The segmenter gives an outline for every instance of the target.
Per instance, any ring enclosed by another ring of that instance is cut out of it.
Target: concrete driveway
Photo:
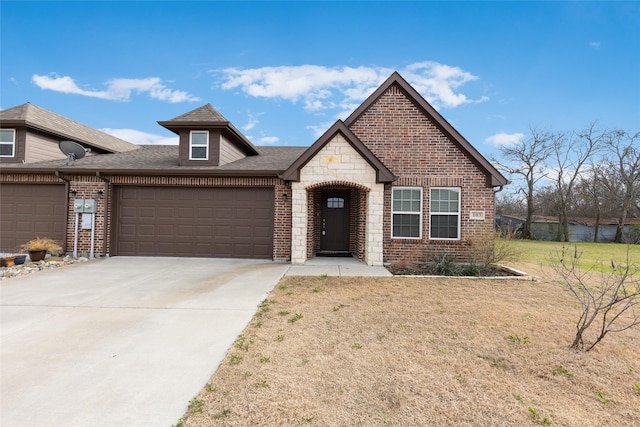
[[[285,273],[290,265],[269,262],[221,259],[115,257],[110,259],[89,261],[4,281],[0,285],[1,320],[0,341],[0,423],[3,427],[20,426],[169,426],[176,424],[185,411],[189,402],[202,388],[216,369],[231,345],[255,313],[257,306]]]

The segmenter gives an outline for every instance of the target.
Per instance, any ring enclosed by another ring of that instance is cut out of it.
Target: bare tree
[[[535,128],[530,128],[531,136],[522,140],[515,145],[503,146],[499,149],[503,161],[492,159],[494,163],[511,177],[520,178],[525,181],[517,190],[518,193],[523,194],[526,200],[526,215],[524,227],[522,233],[522,237],[526,239],[531,238],[531,224],[534,211],[534,188],[537,182],[546,176],[545,167],[547,160],[551,153],[552,146],[551,142],[552,134],[548,131]]]
[[[602,169],[608,173],[601,173],[600,179],[610,194],[617,198],[616,203],[618,210],[618,222],[615,239],[618,244],[623,241],[624,226],[630,209],[634,206],[640,196],[640,132],[633,135],[620,130],[616,130],[609,133],[604,142],[605,150]]]
[[[497,193],[495,205],[496,214],[500,215],[509,214],[523,215],[526,211],[525,207],[522,200],[513,194],[508,193],[504,192]]]
[[[608,132],[595,130],[595,121],[591,126],[582,132],[569,134],[557,133],[552,136],[552,151],[555,162],[553,166],[555,172],[553,178],[557,192],[559,204],[559,231],[558,240],[569,242],[568,209],[572,201],[574,187],[579,178],[583,166],[600,148]]]
[[[536,212],[546,216],[556,216],[558,215],[560,203],[555,185],[545,185],[536,189],[533,200]]]
[[[592,164],[589,169],[580,179],[576,186],[575,193],[575,203],[573,212],[576,216],[595,218],[593,242],[598,242],[600,221],[602,217],[604,202],[606,198],[606,194],[605,187],[602,182],[602,175],[607,172],[603,169],[601,165]]]
[[[631,264],[629,257],[629,248],[627,248],[627,257],[625,265],[619,265],[611,260],[611,273],[598,273],[600,277],[596,277],[595,266],[585,271],[578,268],[578,262],[581,255],[575,245],[572,251],[567,247],[563,247],[560,262],[553,267],[561,279],[559,283],[575,297],[582,309],[576,325],[576,335],[570,347],[577,350],[591,351],[609,333],[621,332],[640,324],[640,272],[637,265]],[[590,331],[594,331],[589,342],[585,343],[585,335]]]

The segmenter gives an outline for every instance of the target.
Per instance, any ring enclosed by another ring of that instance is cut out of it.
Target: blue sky
[[[4,109],[28,102],[136,143],[178,143],[175,135],[156,124],[210,103],[257,145],[309,145],[339,118],[345,119],[393,70],[398,71],[455,127],[486,157],[494,155],[498,146],[526,136],[531,126],[563,130],[581,130],[597,119],[600,127],[640,131],[640,2],[152,2],[15,2],[3,0],[0,4],[0,109]]]

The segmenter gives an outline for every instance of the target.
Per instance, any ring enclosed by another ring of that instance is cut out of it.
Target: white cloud
[[[318,111],[337,108],[347,110],[360,103],[378,87],[394,70],[381,67],[328,67],[312,65],[265,67],[249,69],[229,68],[214,72],[222,74],[221,88],[225,90],[238,89],[250,96],[285,100],[295,103],[302,100],[306,111]],[[420,62],[408,66],[399,72],[431,103],[436,107],[455,107],[463,104],[486,101],[486,97],[474,100],[459,92],[459,88],[466,83],[477,80],[478,77],[459,68],[435,62]]]
[[[317,125],[310,125],[306,126],[306,129],[311,131],[315,138],[318,138],[324,134],[335,122],[336,121],[329,121],[331,122],[327,122],[321,123]]]
[[[275,136],[266,136],[258,139],[258,145],[273,145],[279,142],[279,138]]]
[[[253,129],[259,122],[258,117],[264,114],[265,113],[257,113],[257,114],[249,112],[248,114],[247,123],[241,127],[246,132],[247,132]]]
[[[178,136],[170,137],[163,136],[144,132],[132,129],[123,129],[101,128],[100,131],[132,143],[140,145],[178,145],[179,141]]]
[[[69,76],[59,76],[55,74],[47,75],[40,75],[34,74],[32,77],[32,82],[42,89],[71,94],[75,94],[107,100],[126,101],[130,99],[132,93],[147,93],[151,98],[174,103],[189,101],[190,102],[200,100],[184,91],[170,89],[161,83],[161,79],[156,77],[151,77],[140,79],[126,79],[120,78],[107,81],[105,90],[91,90],[83,89],[77,85],[74,79]]]
[[[519,143],[525,136],[523,133],[515,133],[511,134],[503,133],[499,133],[488,137],[484,141],[498,146],[511,145]]]
[[[591,42],[589,42],[589,47],[595,48],[596,49],[600,47],[601,46],[601,42],[593,41]]]
[[[482,96],[479,100],[471,100],[461,93],[456,93],[455,90],[466,83],[477,80],[478,77],[457,67],[455,67],[430,61],[427,61],[409,65],[403,75],[407,81],[430,102],[435,106],[456,107],[463,104],[483,102],[489,98]]]

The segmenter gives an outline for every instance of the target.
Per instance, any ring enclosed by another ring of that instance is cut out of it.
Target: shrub
[[[457,275],[460,269],[459,265],[446,253],[446,252],[442,251],[433,257],[433,262],[436,273],[441,275],[448,276],[452,276]]]
[[[553,267],[560,279],[559,284],[571,294],[579,302],[580,314],[576,324],[576,333],[571,349],[588,351],[592,349],[610,332],[619,332],[640,325],[640,313],[638,309],[640,305],[640,266],[632,263],[629,254],[629,247],[627,247],[627,257],[625,265],[617,265],[612,260],[612,270],[608,273],[601,273],[596,278],[595,266],[585,271],[577,267],[581,255],[575,245],[572,252],[569,247],[563,247],[560,259]],[[594,331],[589,342],[585,342],[588,331]]]
[[[55,254],[56,255],[62,253],[62,248],[57,242],[52,239],[48,238],[42,238],[38,237],[20,246],[20,251],[40,251],[45,250],[51,254]]]

